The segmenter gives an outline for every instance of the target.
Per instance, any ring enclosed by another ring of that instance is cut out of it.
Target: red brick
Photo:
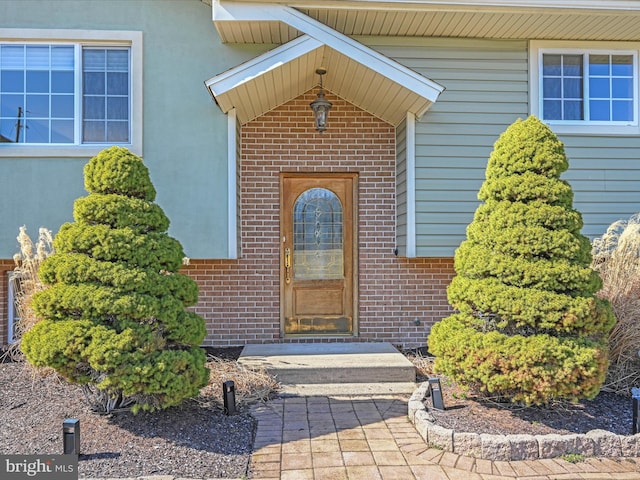
[[[195,259],[183,271],[193,277],[200,285],[200,301],[193,309],[205,318],[208,330],[205,345],[227,346],[278,341],[280,336],[279,224],[280,172],[346,172],[359,174],[359,340],[386,340],[407,347],[424,345],[430,325],[452,312],[446,300],[446,287],[453,275],[453,258],[428,258],[408,259],[395,256],[395,128],[327,92],[327,97],[333,104],[329,117],[329,128],[321,136],[315,131],[309,103],[315,99],[315,92],[310,91],[243,126],[241,134],[240,191],[241,257],[233,260]],[[14,268],[11,260],[0,261],[0,312],[0,345],[6,342],[7,306],[7,270]],[[413,321],[417,318],[422,322],[418,327]]]

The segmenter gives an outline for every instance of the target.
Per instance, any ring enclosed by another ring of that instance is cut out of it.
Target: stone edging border
[[[428,446],[461,455],[495,461],[511,461],[555,458],[567,454],[579,454],[589,457],[640,457],[640,434],[632,435],[618,435],[605,430],[592,430],[585,434],[511,435],[495,435],[459,432],[435,424],[424,402],[428,388],[428,382],[424,382],[414,392],[408,402],[408,417]]]

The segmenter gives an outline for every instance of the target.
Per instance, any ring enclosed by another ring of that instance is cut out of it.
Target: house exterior
[[[640,0],[441,1],[363,0],[328,1],[144,0],[88,2],[80,0],[5,0],[0,7],[0,174],[3,196],[0,219],[0,344],[10,341],[13,314],[10,277],[19,226],[26,225],[33,236],[41,225],[55,231],[72,217],[73,200],[84,195],[82,169],[90,157],[111,144],[124,145],[143,157],[158,192],[157,201],[171,220],[170,234],[182,243],[191,262],[184,270],[200,284],[200,300],[195,310],[207,320],[206,346],[228,346],[275,342],[386,341],[406,347],[424,346],[431,325],[447,314],[446,288],[453,275],[453,255],[478,204],[477,195],[494,141],[512,121],[533,114],[547,122],[565,144],[571,167],[564,177],[575,190],[574,206],[584,215],[584,235],[599,237],[611,222],[640,211],[640,143],[639,102]],[[324,132],[317,131],[311,105],[321,94],[331,103]]]

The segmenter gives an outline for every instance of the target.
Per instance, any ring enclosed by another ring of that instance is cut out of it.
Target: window
[[[106,146],[115,144],[124,145],[141,155],[141,118],[142,109],[141,32],[30,31],[35,40],[26,42],[24,33],[15,41],[10,38],[12,31],[0,29],[0,156],[30,155],[50,155],[56,152],[73,156],[93,155]],[[82,38],[70,40],[52,40],[67,37],[71,33]]]
[[[130,107],[129,48],[87,48],[76,45],[53,45],[1,44],[0,49],[0,133],[3,143],[53,144],[102,143],[112,142],[129,143],[129,129]],[[81,138],[77,138],[75,99],[81,100]],[[81,50],[81,64],[76,66],[77,50]],[[76,96],[78,89],[83,93]]]
[[[600,48],[553,48],[542,45],[538,48],[533,48],[538,42],[532,42],[532,113],[551,125],[560,133],[583,132],[598,133],[638,133],[638,59],[637,50],[607,50]]]
[[[129,143],[129,51],[124,49],[85,49],[83,51],[83,141],[103,143],[112,142]]]

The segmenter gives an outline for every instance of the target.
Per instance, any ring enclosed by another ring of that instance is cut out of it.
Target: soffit
[[[215,100],[225,113],[235,108],[238,119],[243,124],[300,95],[318,85],[319,77],[314,71],[321,66],[328,70],[323,79],[325,89],[393,125],[397,125],[406,118],[407,111],[419,117],[428,109],[440,93],[428,79],[424,78],[425,89],[407,87],[410,78],[403,82],[397,74],[386,75],[375,68],[349,56],[339,49],[330,47],[308,35],[304,35],[256,58],[211,78],[206,84]]]
[[[640,12],[609,13],[601,12],[574,12],[546,10],[515,12],[506,11],[494,12],[472,11],[367,11],[315,9],[303,9],[302,12],[334,29],[351,36],[365,35],[447,37],[473,38],[512,39],[634,41],[640,40]]]
[[[552,2],[548,1],[528,2],[519,1],[477,2],[450,1],[446,2],[416,1],[412,2],[342,1],[309,2],[309,1],[271,2],[291,6],[313,19],[343,34],[350,36],[423,36],[475,38],[570,40],[627,41],[640,41],[640,2],[633,0],[624,1],[582,2]],[[214,22],[223,41],[237,43],[283,43],[301,34],[298,30],[279,21],[242,21],[230,22],[223,18],[216,19],[214,13]],[[218,3],[230,5],[251,5],[247,2],[226,0]],[[258,8],[267,3],[259,1],[253,4]]]

